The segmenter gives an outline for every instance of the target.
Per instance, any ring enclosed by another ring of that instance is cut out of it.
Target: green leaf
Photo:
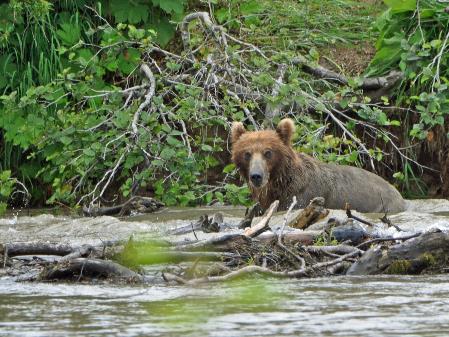
[[[226,174],[230,173],[236,168],[235,164],[232,163],[227,165],[223,168],[223,173],[227,173]]]
[[[115,117],[113,121],[114,125],[119,128],[126,128],[130,122],[131,118],[130,114],[128,111],[124,110],[120,110],[115,113]]]
[[[252,1],[243,2],[240,6],[240,8],[241,14],[246,16],[248,15],[260,13],[263,9],[263,6],[261,2],[256,0],[252,0]]]
[[[156,35],[155,41],[162,46],[164,46],[174,37],[175,31],[175,26],[171,23],[167,17],[159,17],[155,20],[149,26],[149,28],[154,29],[157,33],[157,37]]]
[[[228,8],[219,8],[221,9],[216,10],[214,14],[218,22],[219,23],[221,24],[230,19],[230,14]]]
[[[213,149],[210,145],[204,144],[202,146],[201,144],[201,149],[204,151],[208,152],[212,152],[213,150]]]
[[[160,157],[165,160],[169,160],[176,156],[176,151],[169,147],[164,147],[160,154]]]
[[[185,145],[180,141],[174,137],[173,137],[169,135],[166,139],[166,140],[168,144],[176,147],[183,146]]]
[[[135,70],[139,63],[141,54],[140,51],[134,48],[129,48],[119,55],[118,60],[118,68],[124,75],[128,75],[133,71]]]
[[[184,10],[184,6],[185,6],[187,1],[185,0],[152,0],[152,3],[156,6],[160,7],[163,11],[169,14],[174,13],[178,14],[182,14]]]
[[[81,37],[80,27],[78,25],[69,23],[65,23],[61,24],[61,28],[56,31],[56,33],[65,45],[70,47],[78,43]]]
[[[384,0],[385,4],[392,9],[392,13],[400,13],[404,12],[413,11],[416,9],[416,0]]]
[[[128,22],[134,24],[141,22],[147,22],[148,15],[151,11],[148,5],[144,3],[137,1],[130,2],[121,0],[111,0],[110,5],[111,11],[117,22]]]

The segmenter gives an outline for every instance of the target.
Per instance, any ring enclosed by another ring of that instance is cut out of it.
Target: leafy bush
[[[174,23],[182,18],[186,0],[87,1],[13,1],[0,5],[0,74],[0,124],[3,160],[0,169],[9,171],[30,187],[34,199],[71,204],[104,201],[128,196],[143,188],[168,205],[191,205],[216,202],[250,203],[247,186],[237,187],[235,167],[228,165],[226,133],[231,120],[245,121],[253,128],[275,124],[284,114],[294,118],[298,126],[295,137],[295,147],[326,161],[356,165],[383,161],[385,153],[381,145],[393,142],[390,130],[402,124],[385,110],[391,103],[386,96],[379,102],[370,102],[359,87],[361,78],[349,78],[346,86],[324,79],[317,79],[304,71],[303,64],[314,66],[319,60],[319,52],[312,44],[317,32],[305,31],[299,37],[305,41],[301,45],[287,30],[295,22],[307,27],[298,11],[291,16],[292,22],[283,22],[279,17],[288,17],[290,9],[305,11],[319,10],[319,16],[309,21],[314,28],[326,23],[333,36],[323,35],[317,44],[358,40],[354,34],[348,33],[346,18],[351,11],[351,2],[325,2],[339,13],[339,22],[345,26],[340,30],[323,10],[318,0],[304,6],[301,2],[292,2],[284,9],[284,2],[274,2],[281,15],[273,17],[270,1],[211,1],[209,5],[222,28],[195,19],[187,25],[189,42],[182,35],[169,52],[160,49],[174,37]],[[416,93],[402,100],[419,110],[423,127],[410,135],[420,138],[427,127],[440,123],[441,108],[448,102],[443,100],[446,77],[441,75],[426,78],[429,66],[434,72],[439,59],[440,74],[447,71],[445,51],[447,39],[425,21],[437,18],[440,28],[445,27],[439,9],[421,21],[427,43],[409,38],[413,20],[407,0],[399,10],[394,1],[389,1],[390,10],[377,21],[381,36],[378,43],[378,51],[367,74],[381,74],[401,66],[410,82],[405,80],[401,90],[416,90],[408,84],[414,80],[426,94]],[[279,39],[265,50],[231,36],[235,31],[255,43],[278,29]],[[368,19],[353,20],[361,31]],[[395,32],[397,27],[403,34],[398,47]],[[361,40],[373,35],[367,30],[360,33]],[[155,74],[141,73],[143,64]],[[397,179],[407,180],[408,168],[405,175],[396,174]],[[150,97],[152,103],[145,106],[145,97]],[[398,54],[391,50],[392,45],[399,48]],[[363,137],[368,138],[371,146],[364,143]]]
[[[418,119],[409,132],[410,136],[419,139],[426,139],[428,130],[437,125],[443,125],[446,117],[449,113],[449,94],[448,90],[449,78],[449,57],[447,51],[449,44],[449,16],[446,9],[446,4],[430,0],[417,1],[413,0],[389,0],[384,2],[390,7],[377,19],[375,27],[379,30],[380,35],[376,45],[377,51],[367,71],[367,75],[383,74],[392,69],[399,68],[404,74],[405,78],[399,91],[398,104],[408,106],[414,109]]]
[[[186,0],[158,1],[143,0],[130,2],[116,0],[96,2],[83,0],[50,2],[45,0],[33,1],[12,0],[0,5],[0,89],[2,93],[0,104],[0,129],[2,133],[2,149],[4,159],[0,168],[12,170],[16,176],[32,185],[33,197],[37,200],[48,198],[38,186],[52,184],[50,202],[57,200],[70,203],[80,196],[80,192],[89,189],[121,155],[120,151],[115,154],[115,149],[127,145],[123,137],[116,138],[125,127],[137,102],[123,108],[122,94],[111,94],[105,105],[100,92],[107,90],[118,91],[124,83],[132,83],[136,77],[136,70],[140,65],[143,52],[152,41],[164,45],[174,36],[175,26],[170,20],[177,20],[182,17]],[[125,168],[130,169],[144,160],[138,150],[133,150],[131,155],[126,158]],[[115,129],[103,132],[97,131],[111,124]],[[104,20],[103,16],[109,18],[114,27]],[[129,193],[126,186],[122,189],[124,194]],[[192,174],[198,174],[196,167]],[[122,172],[124,178],[128,171]]]
[[[0,171],[0,215],[4,213],[6,209],[7,205],[7,201],[13,191],[14,186],[16,182],[14,179],[11,179],[11,172],[9,171]]]

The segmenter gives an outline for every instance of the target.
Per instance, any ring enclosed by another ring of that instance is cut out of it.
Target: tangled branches
[[[377,124],[371,117],[359,118],[354,116],[354,111],[361,109],[374,115],[380,111],[377,103],[363,104],[363,90],[375,91],[388,89],[401,78],[401,73],[395,72],[383,77],[361,79],[353,88],[346,89],[347,98],[337,94],[330,95],[317,89],[321,86],[337,91],[340,85],[348,85],[352,80],[312,62],[301,56],[294,56],[272,50],[265,50],[237,38],[216,23],[207,12],[196,12],[186,16],[179,26],[182,42],[182,49],[178,54],[153,45],[145,49],[140,69],[144,76],[144,83],[134,85],[117,92],[103,92],[99,95],[106,101],[110,95],[122,94],[124,103],[123,109],[133,111],[128,128],[112,140],[115,161],[90,192],[82,197],[80,203],[86,198],[92,205],[102,199],[110,186],[127,164],[127,158],[137,154],[143,158],[143,164],[135,164],[129,172],[132,176],[130,189],[131,195],[144,183],[149,181],[161,187],[156,189],[167,204],[182,203],[179,194],[186,193],[186,204],[203,197],[208,203],[219,198],[227,184],[228,174],[218,184],[210,185],[191,176],[204,174],[207,169],[219,164],[216,159],[210,159],[211,152],[223,151],[218,136],[232,119],[240,119],[246,121],[257,129],[274,124],[273,120],[281,115],[289,115],[307,129],[311,115],[321,116],[335,126],[342,139],[340,150],[344,156],[354,153],[370,160],[371,169],[375,169],[374,163],[382,153],[380,149],[374,150],[355,134],[356,127],[362,128],[369,139],[378,139],[380,134],[405,161],[409,159],[395,143],[394,136]],[[308,133],[304,136],[323,136],[324,127]],[[166,192],[166,185],[177,186],[172,195]],[[194,183],[198,192],[191,191]],[[311,85],[317,78],[319,85]],[[187,186],[183,192],[178,186]],[[85,183],[82,177],[78,185]],[[216,134],[210,137],[211,130]]]

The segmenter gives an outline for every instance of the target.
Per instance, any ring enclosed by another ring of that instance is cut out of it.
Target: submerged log
[[[57,244],[41,242],[18,242],[16,243],[11,243],[0,245],[0,250],[4,251],[5,255],[5,258],[10,257],[25,255],[51,255],[64,256],[72,253],[76,249],[72,246],[67,244]]]
[[[444,271],[449,262],[449,234],[439,231],[425,233],[415,238],[412,238],[402,243],[389,247],[382,246],[378,245],[368,250],[361,258],[350,267],[347,273],[349,275],[397,274],[420,274],[426,272],[439,272]]]
[[[117,280],[118,279],[129,282],[143,282],[143,277],[137,273],[115,262],[107,260],[80,258],[75,258],[64,263],[61,263],[43,271],[40,275],[40,280],[79,280],[85,277],[89,277],[113,279]]]
[[[91,216],[116,215],[120,216],[129,215],[133,211],[141,213],[151,213],[165,206],[163,203],[153,198],[149,197],[134,196],[127,201],[122,204],[114,206],[109,207],[105,207],[83,206],[83,212],[85,216]]]

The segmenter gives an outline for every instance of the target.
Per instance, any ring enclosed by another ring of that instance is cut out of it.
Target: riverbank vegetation
[[[241,120],[251,128],[269,127],[287,114],[298,124],[294,142],[298,150],[313,154],[322,160],[368,167],[395,183],[406,196],[449,195],[448,129],[445,125],[449,111],[448,78],[449,9],[438,1],[317,1],[232,1],[139,0],[132,3],[112,0],[40,1],[12,0],[0,5],[0,161],[0,205],[41,205],[50,204],[75,206],[115,203],[135,195],[150,195],[169,205],[194,205],[218,202],[249,204],[249,192],[238,179],[234,167],[230,165],[227,134],[231,120]]]

